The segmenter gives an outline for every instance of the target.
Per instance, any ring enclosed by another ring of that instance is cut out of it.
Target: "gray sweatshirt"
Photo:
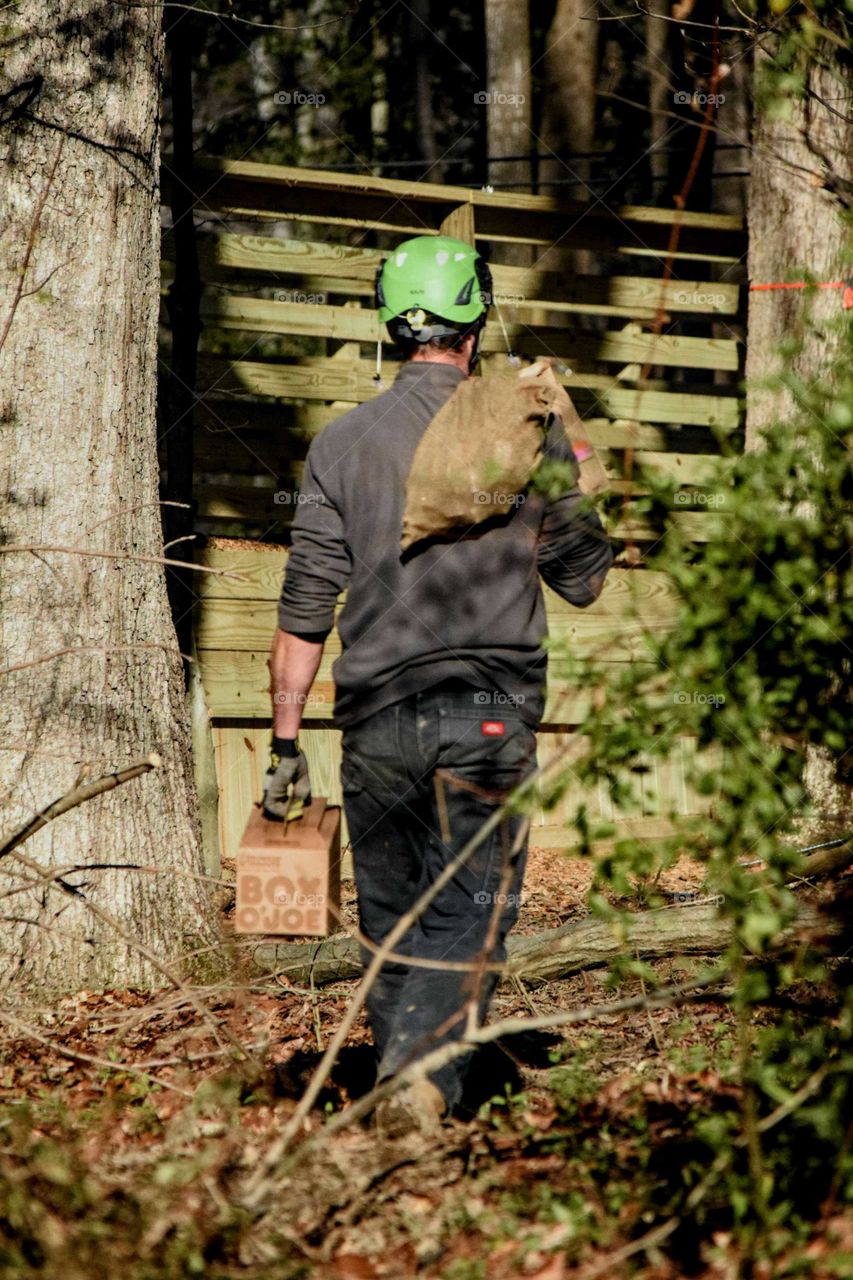
[[[410,694],[452,678],[503,695],[531,725],[538,725],[543,712],[546,657],[542,645],[548,629],[539,577],[570,603],[583,607],[598,598],[613,555],[598,516],[586,510],[577,487],[549,502],[533,491],[500,522],[474,530],[455,541],[431,543],[402,557],[400,547],[406,481],[415,450],[430,421],[466,375],[447,364],[420,361],[403,364],[391,388],[328,425],[309,447],[292,535],[292,544],[279,605],[280,628],[319,641],[332,629],[337,598],[346,588],[347,598],[337,623],[343,651],[332,668],[336,686],[335,721],[343,728]],[[577,464],[558,421],[547,437],[546,456]]]

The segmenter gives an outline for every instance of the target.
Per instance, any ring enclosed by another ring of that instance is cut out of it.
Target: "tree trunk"
[[[750,234],[748,268],[752,284],[781,282],[795,277],[834,282],[845,276],[845,247],[849,247],[849,230],[840,217],[850,196],[838,191],[840,177],[850,181],[850,156],[853,151],[853,122],[843,119],[835,104],[853,95],[853,71],[837,62],[835,74],[810,61],[804,70],[810,96],[803,101],[792,99],[790,119],[770,118],[766,112],[756,110],[748,210]],[[783,366],[778,347],[784,338],[802,334],[804,345],[792,364],[797,373],[809,380],[822,370],[827,374],[841,354],[841,334],[825,325],[840,314],[841,291],[821,289],[808,303],[803,291],[751,291],[749,301],[746,375],[749,385],[747,404],[747,446],[755,448],[761,428],[790,415],[795,406],[786,392],[761,390],[755,384]],[[805,329],[807,310],[814,322]]]
[[[412,0],[409,25],[415,85],[415,109],[419,157],[424,161],[424,173],[426,180],[441,183],[444,179],[444,169],[439,160],[436,142],[434,110],[430,66],[430,52],[435,40],[430,29],[429,0]]]
[[[807,92],[802,100],[791,98],[790,118],[774,118],[765,111],[756,110],[749,201],[749,279],[754,284],[785,282],[795,278],[826,282],[841,281],[849,271],[850,227],[841,218],[851,210],[850,156],[853,152],[853,124],[848,114],[837,109],[853,97],[853,71],[849,56],[823,46],[803,64]],[[817,290],[812,299],[800,290],[752,291],[749,298],[746,373],[748,387],[746,449],[760,448],[760,431],[774,422],[782,422],[799,412],[789,392],[783,389],[766,390],[756,384],[786,365],[807,382],[819,375],[828,380],[840,360],[847,360],[841,327],[832,323],[840,314],[842,290]],[[802,831],[816,837],[853,819],[853,789],[838,777],[835,763],[826,753],[810,750],[804,779],[815,808],[829,820],[828,828],[821,820]],[[792,335],[802,336],[802,349],[793,357],[780,355],[780,343]],[[758,54],[758,68],[770,55]]]
[[[2,220],[7,282],[0,321],[4,475],[0,501],[0,613],[3,629],[2,685],[5,732],[0,758],[3,832],[7,832],[88,775],[96,776],[156,750],[165,765],[62,816],[27,841],[20,851],[47,873],[74,866],[61,880],[41,880],[9,855],[0,869],[0,952],[6,983],[37,990],[166,985],[162,965],[210,976],[222,970],[215,950],[184,966],[181,956],[219,941],[208,893],[196,875],[203,873],[183,677],[161,564],[126,558],[163,555],[154,426],[159,288],[158,88],[163,48],[159,5],[125,6],[102,0],[31,0],[14,12],[3,78],[0,148],[6,167]],[[46,550],[33,553],[7,550],[27,545],[83,549],[117,559]],[[129,863],[163,869],[155,875],[114,867]]]
[[[672,129],[673,79],[671,44],[670,0],[648,0],[644,25],[644,40],[646,52],[643,62],[648,78],[649,132],[650,145],[649,164],[653,205],[663,201],[669,177],[668,138]]]
[[[531,130],[531,66],[528,6],[525,0],[486,0],[486,50],[488,90],[486,105],[489,184],[519,184],[510,190],[530,189],[531,168],[529,159],[512,158],[504,160],[499,157],[528,157],[534,149],[534,140]]]
[[[540,177],[550,182],[559,181],[560,187],[545,188],[546,192],[567,193],[575,200],[588,201],[592,165],[588,154],[594,150],[596,134],[596,90],[598,74],[599,24],[596,19],[596,6],[587,0],[558,0],[545,43],[542,124],[542,145],[540,149]]]
[[[590,154],[596,146],[596,93],[599,65],[599,24],[596,18],[596,5],[586,0],[557,0],[555,12],[546,36],[543,60],[543,96],[539,172],[543,193],[560,199],[588,203],[592,193],[591,180],[594,171]],[[544,270],[590,274],[596,270],[595,256],[589,250],[567,251],[559,247],[542,249],[536,263]]]
[[[164,526],[171,555],[188,562],[193,559],[195,525],[193,503],[194,453],[194,410],[196,395],[198,344],[201,330],[200,313],[201,285],[194,218],[193,88],[192,79],[195,33],[192,16],[186,13],[179,22],[166,18],[166,41],[170,67],[172,115],[172,166],[171,225],[167,234],[173,239],[175,272],[166,298],[172,339],[168,376],[162,381],[166,391],[163,436],[166,474]],[[189,685],[189,656],[192,645],[194,589],[192,569],[173,567],[167,571],[167,589],[179,647],[185,658],[185,681]]]

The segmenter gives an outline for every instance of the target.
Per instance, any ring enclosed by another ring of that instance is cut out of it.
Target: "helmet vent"
[[[453,305],[460,306],[465,306],[469,304],[471,300],[475,281],[475,277],[473,275],[463,287],[458,294]]]

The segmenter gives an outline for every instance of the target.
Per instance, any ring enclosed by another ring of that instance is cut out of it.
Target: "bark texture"
[[[489,99],[486,104],[489,165],[489,182],[494,184],[513,183],[521,184],[512,190],[528,190],[531,179],[531,163],[525,159],[499,159],[505,157],[529,156],[533,150],[534,139],[530,128],[531,112],[531,66],[528,4],[523,0],[485,0],[487,78]]]
[[[831,68],[810,60],[805,64],[806,96],[801,100],[791,99],[791,118],[772,118],[765,110],[755,112],[752,167],[748,206],[749,230],[749,276],[752,283],[781,282],[797,278],[831,282],[845,277],[844,251],[849,245],[849,231],[842,221],[842,213],[853,208],[850,158],[853,153],[853,118],[837,109],[853,95],[853,68],[839,58]],[[820,290],[810,301],[802,291],[750,292],[748,317],[747,376],[747,445],[754,448],[761,428],[788,415],[794,407],[785,393],[761,390],[754,384],[780,368],[779,343],[793,334],[803,334],[804,346],[792,365],[805,379],[822,370],[827,374],[840,356],[841,335],[826,324],[841,313],[841,290]],[[810,313],[814,324],[804,331],[806,312]],[[759,55],[759,68],[767,57]]]
[[[594,150],[596,133],[596,89],[598,74],[599,24],[597,20],[597,6],[589,0],[558,0],[546,39],[543,60],[544,77],[540,174],[543,180],[564,182],[573,178],[573,185],[562,188],[575,200],[588,201],[590,193],[588,185],[592,170],[589,154]]]
[[[853,208],[853,117],[839,109],[853,97],[853,63],[847,51],[822,46],[818,58],[804,60],[805,92],[802,100],[792,99],[790,117],[774,118],[765,111],[756,111],[749,202],[749,278],[753,284],[809,279],[823,282],[842,281],[849,272],[849,216]],[[789,392],[781,389],[767,390],[756,384],[781,368],[780,343],[793,335],[803,335],[801,351],[783,360],[805,381],[819,374],[829,382],[840,361],[849,359],[840,327],[832,323],[841,315],[842,290],[819,290],[810,299],[802,290],[751,291],[748,315],[746,448],[760,448],[759,431],[798,412]],[[836,764],[827,754],[811,750],[804,780],[816,809],[835,825],[853,820],[853,789],[837,777]],[[820,822],[803,828],[803,836],[824,834]],[[758,70],[770,54],[759,55]]]
[[[598,5],[587,0],[558,0],[546,37],[542,66],[544,83],[543,88],[539,172],[539,178],[544,183],[543,192],[559,200],[588,203],[593,195],[594,166],[589,154],[595,150],[596,128],[597,87],[599,72],[599,38]],[[591,274],[597,271],[596,257],[588,250],[568,251],[558,246],[539,250],[536,263],[545,270]]]
[[[0,747],[0,831],[8,832],[87,776],[97,776],[156,750],[164,766],[64,815],[29,839],[20,850],[32,863],[26,870],[12,852],[0,868],[0,960],[5,984],[39,990],[164,985],[167,980],[155,961],[180,968],[182,954],[218,940],[207,891],[194,875],[203,871],[189,749],[188,711],[162,566],[123,558],[86,558],[54,551],[4,553],[1,547],[39,545],[139,556],[162,555],[155,433],[155,391],[159,289],[158,99],[162,46],[160,6],[124,6],[108,0],[31,0],[6,14],[0,154],[5,170],[0,221],[4,286],[0,308],[0,450],[0,626],[4,733]],[[113,867],[129,863],[164,869],[155,875]],[[205,975],[219,966],[205,954]]]

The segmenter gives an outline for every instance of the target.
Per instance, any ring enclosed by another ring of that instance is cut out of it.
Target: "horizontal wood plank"
[[[229,535],[264,540],[284,538],[292,522],[297,503],[276,503],[275,496],[276,490],[256,488],[250,485],[202,484],[197,491],[197,509],[199,519],[219,524],[219,531]],[[691,510],[677,509],[669,512],[668,519],[686,540],[698,543],[723,540],[729,535],[724,515],[718,508],[717,499],[723,499],[725,494],[718,494],[712,508],[697,497],[692,499],[699,509]],[[607,522],[608,535],[614,540],[646,543],[659,541],[665,532],[663,526],[640,516],[626,515],[622,511]],[[630,490],[634,493],[642,493],[642,485],[631,483]],[[223,522],[230,527],[223,530]]]
[[[214,541],[198,553],[198,563],[216,569],[218,574],[202,574],[197,589],[203,601],[277,601],[288,556],[287,549],[269,544],[246,544],[237,540],[222,539]],[[542,585],[549,619],[619,614],[627,617],[640,616],[653,628],[657,620],[673,618],[677,596],[667,575],[658,571],[610,569],[601,597],[586,609],[580,610],[565,601],[548,587]],[[222,571],[241,575],[239,580],[220,576]]]
[[[556,327],[541,328],[516,321],[514,315],[525,308],[515,306],[506,309],[504,329],[494,317],[486,326],[482,347],[484,353],[504,353],[507,338],[515,352],[532,357],[545,354],[567,360],[579,368],[601,362],[728,370],[738,370],[738,343],[728,339],[707,339],[643,333],[638,325],[593,336],[560,332]],[[378,338],[392,348],[385,326],[379,324],[376,313],[367,308],[279,301],[247,296],[218,293],[204,296],[201,313],[207,327],[253,333],[285,334],[375,344]]]
[[[199,400],[196,407],[197,443],[204,432],[212,436],[235,433],[237,437],[254,432],[274,438],[286,457],[303,457],[307,443],[330,422],[342,416],[346,409],[317,401],[303,402],[261,400],[245,395],[225,396],[214,391]],[[653,424],[629,418],[609,419],[592,414],[584,418],[588,438],[596,447],[714,455],[719,453],[719,443],[712,430],[697,425]]]
[[[622,205],[611,211],[598,202],[588,205],[557,195],[491,193],[450,185],[330,172],[220,158],[197,157],[191,185],[200,212],[217,210],[237,215],[258,213],[281,219],[296,219],[381,230],[409,230],[416,236],[438,226],[463,203],[473,205],[477,238],[550,245],[558,240],[563,248],[585,247],[616,253],[625,247],[649,250],[666,250],[674,223],[680,226],[679,247],[682,252],[713,253],[738,260],[745,249],[742,221],[735,216]],[[165,156],[161,170],[162,200],[169,203],[172,179],[170,157]]]
[[[203,684],[210,716],[221,719],[264,718],[269,721],[271,710],[269,687],[268,651],[253,652],[210,650],[199,654]],[[549,682],[545,719],[550,724],[579,725],[591,713],[593,704],[591,693],[574,689],[557,680]],[[304,708],[304,719],[330,721],[333,712],[334,690],[329,664],[324,661]]]
[[[497,264],[492,265],[496,301],[502,310],[548,308],[563,312],[623,315],[631,319],[653,319],[660,309],[672,314],[737,315],[741,306],[741,289],[736,283],[673,278],[663,280],[657,275],[555,273],[536,268]],[[276,287],[285,275],[299,279],[298,287],[278,287],[272,300],[284,305],[321,305],[328,302],[330,294],[365,299],[372,310],[375,274],[384,252],[328,242],[228,234],[200,237],[200,269],[204,281],[232,281],[250,272],[270,288],[264,277],[274,273]],[[164,238],[163,277],[171,279],[171,239]]]
[[[268,433],[252,428],[241,431],[208,431],[199,427],[195,434],[195,468],[199,485],[213,482],[211,477],[227,474],[231,478],[239,476],[256,477],[268,486],[274,483],[283,489],[299,483],[304,459],[310,442],[306,437],[282,431]],[[644,470],[670,477],[683,485],[705,485],[713,483],[718,474],[725,478],[725,464],[720,457],[701,453],[634,450],[629,454],[618,448],[599,448],[599,455],[607,473],[615,481],[629,474],[629,457],[634,491],[639,493],[644,488],[640,480]]]
[[[246,360],[227,361],[203,356],[199,363],[199,385],[202,396],[209,387],[224,392],[294,399],[340,401],[354,404],[373,399],[382,389],[374,378],[371,364],[367,361],[304,360],[297,363],[270,362]],[[711,426],[729,432],[737,429],[741,419],[740,402],[735,396],[711,394],[691,394],[685,391],[642,390],[614,384],[613,379],[580,374],[560,377],[582,414],[589,410],[617,419],[639,419],[661,423]],[[395,372],[393,365],[384,372],[384,384],[389,386]]]

